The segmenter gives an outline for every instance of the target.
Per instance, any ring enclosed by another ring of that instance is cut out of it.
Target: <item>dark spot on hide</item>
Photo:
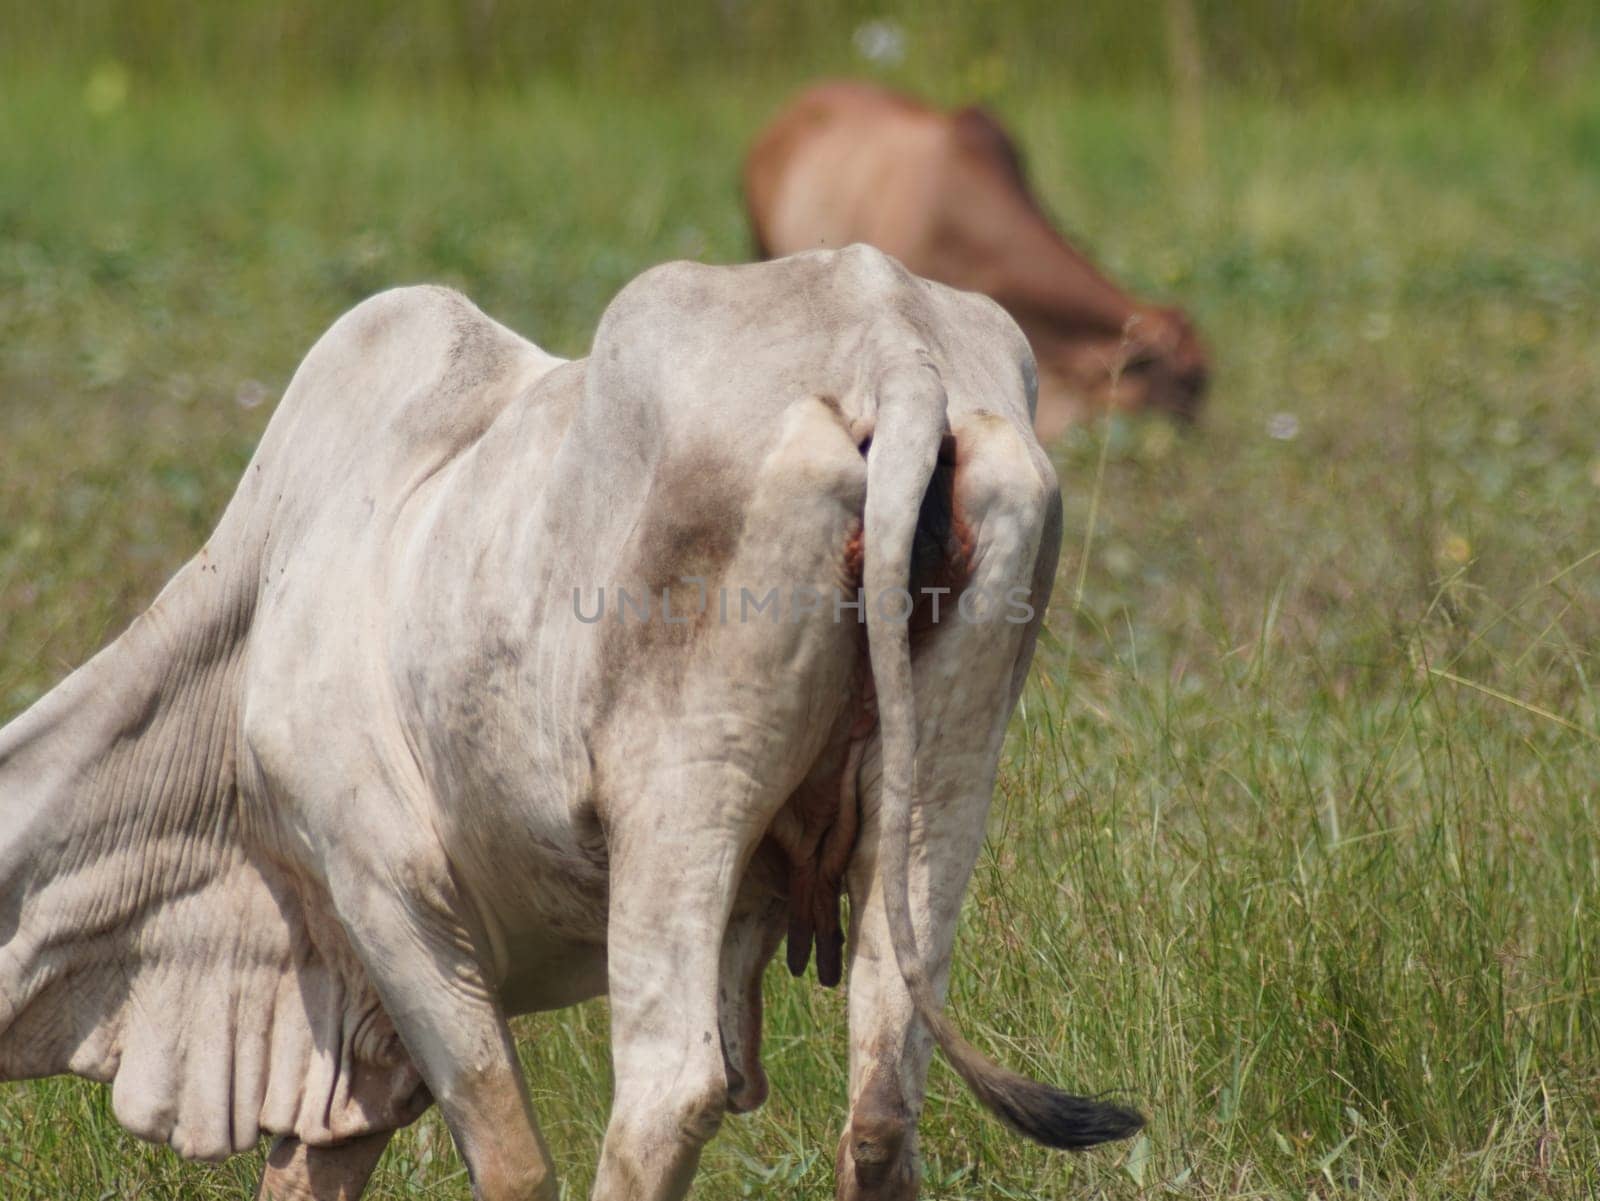
[[[701,454],[692,461],[663,464],[635,540],[639,576],[658,603],[664,590],[671,597],[674,616],[695,615],[690,627],[699,630],[715,618],[714,597],[742,534],[750,490],[749,471],[745,465]],[[709,603],[700,609],[700,585],[684,582],[684,576],[704,579]],[[681,631],[687,627],[662,623],[663,630]]]
[[[623,552],[620,579],[605,581],[607,609],[600,628],[603,633],[594,720],[596,727],[606,726],[625,693],[645,691],[669,695],[680,686],[694,643],[718,623],[718,592],[742,536],[753,473],[747,464],[711,448],[703,447],[664,458],[658,468],[638,523]],[[649,603],[648,618],[642,620],[636,610],[621,611],[620,594],[625,591],[635,604]],[[664,618],[663,598],[672,621]]]

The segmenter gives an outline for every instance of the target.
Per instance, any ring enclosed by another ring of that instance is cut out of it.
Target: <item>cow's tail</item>
[[[897,607],[882,599],[911,587],[911,555],[923,498],[933,474],[947,423],[943,386],[930,364],[889,370],[878,387],[876,424],[868,457],[863,578],[870,661],[876,691],[882,760],[879,863],[888,928],[898,968],[914,1004],[949,1062],[987,1109],[1023,1135],[1051,1147],[1076,1149],[1130,1136],[1142,1126],[1143,1118],[1135,1111],[1113,1103],[1072,1095],[1004,1068],[984,1055],[961,1035],[936,998],[927,964],[917,944],[908,891],[912,809],[917,801],[915,773],[917,738],[908,624],[882,612]]]

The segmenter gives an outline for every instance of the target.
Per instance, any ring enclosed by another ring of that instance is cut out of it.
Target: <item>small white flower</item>
[[[903,28],[897,23],[882,18],[865,22],[856,28],[853,37],[853,45],[860,56],[871,62],[882,65],[896,65],[904,60],[906,49],[906,38]]]
[[[1271,438],[1282,441],[1289,441],[1297,437],[1300,431],[1300,421],[1295,414],[1288,412],[1278,412],[1269,417],[1266,426],[1266,431]]]
[[[252,409],[271,399],[272,391],[267,385],[258,380],[248,379],[239,384],[235,393],[235,401],[241,408]]]

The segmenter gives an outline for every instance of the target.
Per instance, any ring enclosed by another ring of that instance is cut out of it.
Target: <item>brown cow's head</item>
[[[1119,332],[1074,330],[1070,336],[1057,331],[1028,330],[1040,367],[1040,397],[1036,427],[1042,440],[1051,441],[1071,421],[1098,411],[1157,411],[1187,422],[1197,417],[1209,382],[1209,362],[1205,348],[1187,315],[1176,307],[1141,307],[1132,314]]]
[[[1132,406],[1165,412],[1189,421],[1197,415],[1209,383],[1209,363],[1207,353],[1191,321],[1180,308],[1152,308],[1131,320],[1126,336],[1129,348],[1117,386],[1135,394]]]

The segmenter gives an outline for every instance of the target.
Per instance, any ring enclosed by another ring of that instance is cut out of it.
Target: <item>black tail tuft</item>
[[[990,1081],[989,1095],[981,1098],[996,1116],[1024,1136],[1051,1148],[1077,1150],[1130,1137],[1143,1128],[1146,1119],[1137,1111],[1118,1104],[1069,1094],[1049,1086],[1008,1072],[1005,1079]]]
[[[984,1106],[1014,1130],[1048,1148],[1078,1150],[1133,1136],[1145,1125],[1145,1117],[1137,1111],[1115,1103],[1069,1094],[995,1064],[964,1040],[944,1014],[923,1009],[923,1015],[947,1059]]]

